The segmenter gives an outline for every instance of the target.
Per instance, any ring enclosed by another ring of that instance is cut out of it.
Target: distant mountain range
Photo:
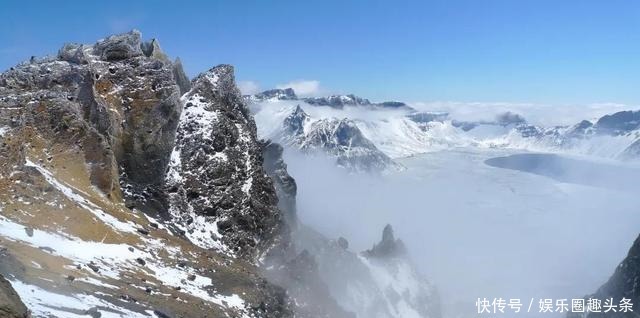
[[[342,109],[346,106],[358,106],[376,109],[403,109],[411,111],[415,110],[403,102],[389,101],[377,103],[372,103],[367,99],[356,96],[352,94],[344,95],[332,95],[324,97],[313,97],[299,98],[291,87],[285,89],[271,89],[255,95],[245,95],[245,98],[250,102],[258,102],[282,100],[295,100],[302,101],[310,105],[319,106],[326,106],[338,109]]]
[[[637,160],[640,156],[640,111],[623,111],[603,116],[594,120],[585,119],[573,125],[548,127],[530,124],[523,115],[512,112],[505,112],[490,120],[466,121],[453,118],[447,112],[421,112],[402,102],[391,102],[373,103],[367,99],[350,95],[335,95],[327,97],[298,98],[292,89],[275,89],[244,98],[250,103],[257,121],[261,137],[274,139],[307,153],[321,151],[336,159],[337,165],[356,171],[382,171],[390,169],[403,169],[394,159],[456,147],[508,148],[535,151],[588,155],[623,160]]]

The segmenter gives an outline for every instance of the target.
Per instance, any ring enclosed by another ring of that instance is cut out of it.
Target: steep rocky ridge
[[[297,185],[294,179],[288,174],[286,164],[283,159],[283,147],[279,144],[268,141],[264,141],[262,145],[264,160],[264,166],[266,171],[273,181],[278,197],[278,206],[284,214],[286,222],[293,228],[298,224],[296,203]]]
[[[349,251],[301,224],[296,216],[296,182],[287,172],[279,144],[258,140],[256,124],[235,84],[232,66],[220,64],[189,81],[178,59],[173,63],[161,49],[158,40],[143,42],[140,32],[134,31],[101,40],[92,45],[67,44],[55,56],[23,62],[0,75],[0,260],[0,272],[8,281],[1,290],[14,289],[35,317],[352,317],[402,317],[397,297],[387,293],[387,284],[374,281],[379,272],[393,276],[391,272],[367,261],[366,257]],[[351,276],[344,276],[340,285],[336,276],[327,276],[330,262],[327,251],[339,251],[341,258],[350,259],[362,271],[364,285],[354,282],[364,292],[393,306],[380,309],[349,305],[356,299],[340,298]],[[347,129],[336,148],[366,144],[356,132]],[[15,294],[8,294],[18,315],[24,312]],[[419,314],[438,317],[430,312]],[[298,242],[304,236],[312,239]]]
[[[170,213],[174,222],[195,243],[206,248],[219,246],[239,255],[244,255],[266,250],[279,233],[284,223],[277,207],[278,199],[270,178],[266,175],[262,165],[262,149],[256,138],[256,127],[235,85],[232,66],[222,65],[203,73],[193,80],[193,88],[182,97],[184,107],[177,133],[176,143],[171,155],[171,162],[166,178],[170,201]]]
[[[0,75],[0,242],[3,248],[0,269],[36,316],[68,317],[78,315],[129,317],[286,317],[292,315],[285,290],[265,281],[255,263],[257,256],[273,247],[282,224],[273,185],[262,169],[261,147],[255,136],[255,127],[233,82],[232,68],[220,65],[189,83],[178,61],[172,63],[161,50],[157,41],[143,42],[138,31],[128,33],[109,37],[92,45],[67,44],[54,56],[25,62]],[[186,183],[167,184],[167,173],[176,146],[184,155],[178,174]],[[215,150],[228,155],[228,165],[212,165],[200,154]],[[190,116],[192,110],[216,113],[220,120]],[[215,217],[205,222],[206,228],[185,228],[184,224],[196,224],[203,217]],[[210,135],[189,135],[203,126],[211,128]],[[190,208],[176,212],[174,207],[186,203]],[[208,142],[207,147],[193,148],[197,141]],[[199,196],[211,198],[210,204],[198,200]],[[206,230],[217,230],[220,223],[219,238]],[[218,202],[220,197],[231,198],[231,202]]]

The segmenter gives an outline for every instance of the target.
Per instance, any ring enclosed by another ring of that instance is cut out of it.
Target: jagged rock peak
[[[136,57],[142,56],[162,61],[166,63],[171,63],[168,57],[161,48],[158,40],[154,38],[147,42],[143,42],[141,32],[135,29],[129,32],[120,34],[112,35],[98,41],[92,45],[73,43],[66,43],[58,52],[57,59],[77,64],[86,64],[92,61],[97,61],[114,62],[121,61]]]
[[[389,224],[387,224],[383,230],[382,241],[385,242],[389,241],[392,242],[395,240],[393,229],[391,225]]]
[[[181,61],[179,57],[177,57],[173,64],[174,65],[173,69],[174,77],[180,89],[181,94],[183,94],[187,92],[191,89],[191,83],[188,77],[184,71],[184,69]]]
[[[305,122],[309,120],[309,117],[303,109],[298,104],[294,111],[288,116],[283,120],[283,125],[287,133],[292,136],[298,136],[304,134],[304,126]]]
[[[177,227],[195,244],[205,248],[214,248],[248,258],[253,258],[262,252],[269,250],[279,239],[284,229],[284,218],[278,207],[278,199],[272,180],[266,175],[261,144],[257,139],[255,123],[235,83],[233,66],[219,65],[197,76],[192,82],[192,88],[180,98],[184,108],[181,114],[166,179],[169,195],[169,211]]]
[[[232,65],[224,64],[215,66],[207,71],[200,74],[192,81],[195,83],[201,82],[203,81],[211,85],[212,90],[220,90],[225,88],[230,85],[236,86],[235,85],[234,67]],[[231,91],[236,93],[237,89],[236,88]]]
[[[362,133],[355,122],[347,118],[338,119],[334,118],[326,118],[309,123],[308,117],[297,116],[293,113],[284,120],[285,135],[282,139],[286,144],[295,145],[301,150],[306,152],[323,151],[336,158],[337,165],[353,171],[380,172],[389,168],[397,169],[403,168],[382,152],[369,140]],[[301,115],[305,113],[297,113]]]
[[[243,116],[244,121],[248,123],[251,134],[255,140],[256,137],[256,129],[255,124],[245,103],[240,92],[235,83],[234,66],[226,64],[222,64],[212,68],[207,71],[200,74],[192,80],[192,90],[188,93],[186,97],[192,97],[196,94],[215,103],[217,107],[221,107],[224,111],[239,111]]]
[[[297,104],[295,109],[293,113],[294,114],[302,114],[306,116],[306,114],[299,104]]]
[[[103,61],[115,61],[127,59],[133,57],[143,55],[142,44],[142,36],[140,31],[136,30],[129,31],[131,32],[111,36],[97,42],[93,49],[93,54],[100,57]]]
[[[372,249],[365,252],[366,255],[370,257],[380,258],[384,258],[401,256],[406,254],[406,249],[403,242],[399,239],[395,239],[393,228],[390,224],[387,224],[383,230],[382,237],[381,241],[374,245]]]
[[[202,73],[197,76],[192,81],[193,88],[192,92],[196,92],[200,94],[204,94],[208,97],[216,99],[234,97],[240,97],[241,95],[239,90],[236,86],[235,81],[234,68],[232,65],[222,64],[212,68],[207,71]],[[243,104],[241,98],[236,98],[235,102],[238,103]]]

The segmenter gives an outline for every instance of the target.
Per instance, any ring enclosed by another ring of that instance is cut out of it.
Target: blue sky
[[[237,79],[245,85],[250,81],[264,90],[294,81],[306,81],[310,93],[354,93],[375,100],[516,102],[566,104],[605,102],[640,104],[640,0],[496,0],[382,1],[336,0],[314,1],[209,1],[182,3],[178,1],[20,1],[4,0],[0,12],[0,69],[5,69],[33,55],[39,56],[54,53],[65,42],[91,43],[109,34],[138,28],[145,38],[158,38],[164,50],[171,56],[181,58],[190,76],[221,63],[236,65]]]

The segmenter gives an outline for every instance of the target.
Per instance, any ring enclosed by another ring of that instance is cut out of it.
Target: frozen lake
[[[303,159],[288,153],[289,170],[299,184],[299,213],[302,221],[312,225],[330,237],[346,236],[355,251],[369,248],[379,237],[384,224],[390,223],[395,227],[397,235],[405,241],[414,260],[426,276],[438,286],[444,306],[444,317],[471,317],[476,311],[475,302],[477,298],[521,298],[526,307],[534,297],[533,315],[520,314],[516,317],[539,317],[537,303],[540,298],[565,299],[577,298],[594,291],[608,279],[639,233],[640,225],[638,186],[630,182],[640,176],[637,169],[619,164],[592,161],[587,159],[523,154],[506,150],[482,150],[465,148],[421,155],[399,160],[408,170],[382,177],[348,175],[321,159]]]

